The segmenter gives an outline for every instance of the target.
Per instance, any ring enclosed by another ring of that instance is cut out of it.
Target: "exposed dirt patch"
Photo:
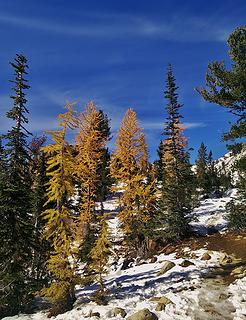
[[[202,237],[202,236],[190,238],[181,242],[167,246],[160,251],[163,253],[167,253],[176,252],[178,256],[184,256],[184,248],[189,248],[193,251],[203,248],[206,248],[207,250],[224,252],[224,253],[235,256],[237,259],[241,259],[242,261],[246,261],[246,232],[242,233],[227,232],[222,234],[218,233]]]
[[[233,282],[237,277],[237,275],[232,273],[235,268],[246,267],[246,232],[242,233],[227,232],[222,234],[218,233],[204,237],[191,238],[180,243],[176,245],[167,246],[166,250],[168,253],[172,252],[176,252],[178,257],[189,257],[189,253],[184,249],[188,247],[193,251],[203,248],[207,249],[209,251],[217,251],[222,252],[226,254],[235,258],[232,262],[217,266],[212,268],[210,272],[207,273],[206,278],[215,279],[220,279],[223,283],[229,284]],[[194,256],[190,256],[190,257],[195,258]]]

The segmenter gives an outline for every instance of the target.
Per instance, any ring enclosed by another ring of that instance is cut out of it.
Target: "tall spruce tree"
[[[184,129],[181,123],[182,115],[181,117],[180,110],[181,106],[178,102],[178,98],[177,89],[174,78],[171,65],[169,65],[167,75],[165,97],[167,100],[167,104],[166,108],[167,116],[163,134],[165,138],[162,142],[161,154],[163,174],[162,187],[162,195],[159,204],[159,218],[163,224],[165,238],[178,239],[188,234],[189,230],[189,222],[187,215],[191,209],[191,192],[192,188],[191,184],[192,178],[191,168],[189,160],[189,153],[187,149],[187,140],[183,134]]]
[[[210,190],[210,194],[211,194],[215,196],[221,196],[221,190],[220,181],[219,172],[215,165],[215,161],[213,159],[213,154],[211,150],[210,150],[208,154],[208,159],[207,166],[209,181]]]
[[[211,150],[208,154],[207,152],[207,148],[203,142],[202,142],[199,148],[198,152],[198,156],[196,162],[196,186],[197,184],[199,198],[206,198],[210,196],[219,196],[220,194],[220,180],[218,171],[215,166],[215,162],[213,160],[212,152]]]
[[[40,290],[43,286],[48,284],[49,278],[49,273],[47,269],[47,263],[46,263],[50,253],[50,246],[49,242],[42,236],[42,232],[44,227],[44,221],[42,218],[42,213],[44,210],[44,206],[47,200],[46,193],[46,184],[48,183],[48,179],[46,174],[47,164],[47,160],[43,151],[42,148],[47,139],[44,135],[39,137],[34,137],[29,145],[30,163],[30,170],[32,185],[32,195],[33,193],[32,202],[32,212],[36,247],[33,253],[32,274],[33,284],[36,288],[36,290]]]
[[[198,155],[196,161],[196,174],[197,186],[199,190],[198,193],[200,196],[205,197],[205,198],[209,196],[210,187],[209,184],[208,165],[208,159],[207,148],[203,142],[202,142],[198,150]]]
[[[236,122],[231,127],[228,133],[224,134],[223,138],[227,141],[231,140],[235,142],[229,149],[239,152],[245,148],[245,144],[243,141],[246,135],[246,25],[237,29],[228,37],[229,55],[232,61],[231,69],[227,69],[225,63],[216,61],[209,64],[206,76],[206,86],[203,88],[198,88],[197,90],[206,101],[217,104],[225,108],[237,118]],[[246,229],[246,199],[244,190],[241,186],[245,184],[246,166],[246,157],[244,156],[237,164],[237,169],[240,173],[239,192],[239,197],[229,205],[230,215],[230,227],[238,229]]]
[[[102,153],[101,160],[98,164],[98,167],[97,172],[99,177],[97,185],[97,201],[100,202],[101,210],[101,215],[103,215],[104,208],[103,207],[103,203],[106,199],[109,193],[111,185],[112,185],[112,179],[110,176],[110,156],[108,148],[104,146],[102,149]],[[101,131],[103,136],[108,142],[111,138],[109,120],[107,116],[102,110],[98,110],[101,118],[100,125],[100,133]]]
[[[233,187],[232,184],[232,178],[231,173],[226,167],[226,165],[224,161],[222,161],[221,166],[218,172],[219,178],[220,190],[222,194],[223,194],[227,191]]]
[[[14,70],[14,80],[11,81],[14,85],[13,89],[14,93],[11,97],[13,101],[13,107],[7,114],[7,118],[14,121],[14,125],[4,137],[6,147],[5,151],[6,163],[6,170],[4,184],[0,197],[0,207],[1,219],[0,240],[1,244],[0,249],[0,304],[10,315],[26,309],[31,293],[31,277],[30,270],[34,245],[34,229],[32,223],[31,210],[31,201],[32,197],[31,182],[29,168],[29,157],[27,143],[27,139],[30,134],[25,126],[28,122],[27,116],[29,112],[26,106],[27,101],[25,92],[29,87],[27,80],[24,78],[28,70],[27,59],[21,54],[17,54],[15,59],[11,64]]]

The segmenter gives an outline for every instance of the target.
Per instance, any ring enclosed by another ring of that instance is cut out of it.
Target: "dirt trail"
[[[230,300],[228,299],[230,295],[228,291],[228,286],[219,279],[208,279],[203,282],[201,287],[199,295],[198,294],[199,300],[199,309],[195,313],[195,320],[233,320],[233,314],[236,310]]]
[[[178,255],[182,256],[184,247],[189,247],[193,250],[205,248],[209,251],[217,251],[222,252],[229,256],[234,257],[231,262],[223,264],[219,264],[215,267],[211,268],[209,272],[204,277],[199,290],[199,303],[197,309],[193,311],[195,315],[194,320],[233,320],[235,309],[230,299],[230,293],[228,288],[231,283],[237,279],[236,275],[231,272],[236,268],[241,267],[246,268],[246,233],[237,234],[230,232],[222,234],[218,233],[208,236],[195,238],[188,240],[176,249]]]

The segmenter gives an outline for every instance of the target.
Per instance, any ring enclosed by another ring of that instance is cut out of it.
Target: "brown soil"
[[[246,266],[246,232],[242,233],[227,232],[223,234],[217,233],[209,236],[203,237],[194,238],[184,241],[183,243],[176,246],[167,247],[167,251],[177,252],[177,256],[183,257],[187,255],[187,252],[184,252],[184,248],[189,247],[192,251],[197,250],[202,248],[206,248],[207,250],[224,252],[228,255],[233,256],[239,260],[227,264],[212,268],[210,272],[208,272],[206,278],[213,278],[222,280],[228,284],[235,280],[235,276],[231,274],[232,270],[238,267],[242,266]]]
[[[202,248],[206,248],[207,250],[224,252],[229,255],[234,255],[236,258],[241,259],[246,261],[246,232],[242,233],[227,232],[222,234],[218,233],[204,237],[200,237],[190,238],[181,242],[174,244],[168,245],[159,252],[163,253],[167,253],[176,252],[178,256],[183,256],[183,249],[188,247],[192,250],[197,250]]]

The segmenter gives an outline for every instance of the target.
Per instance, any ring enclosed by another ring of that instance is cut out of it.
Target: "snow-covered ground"
[[[109,291],[109,303],[105,306],[100,306],[88,300],[88,296],[92,295],[98,287],[94,284],[84,287],[76,287],[77,300],[74,309],[55,318],[57,320],[83,320],[93,313],[100,313],[100,319],[122,319],[119,315],[115,317],[110,317],[110,311],[116,307],[123,308],[127,314],[126,318],[139,310],[146,308],[155,313],[159,319],[168,320],[224,320],[228,319],[241,320],[246,319],[246,277],[242,277],[230,284],[224,283],[220,277],[215,278],[209,276],[215,267],[219,267],[224,253],[202,249],[193,251],[188,247],[183,250],[183,255],[169,254],[161,254],[156,257],[156,261],[134,261],[127,270],[122,270],[123,258],[120,258],[117,264],[112,264],[109,268],[109,274],[105,276],[106,286]],[[225,206],[234,194],[234,191],[226,197],[218,199],[209,199],[202,201],[201,205],[193,211],[197,220],[191,223],[195,231],[203,235],[209,234],[212,228],[224,232],[227,226]],[[113,198],[104,203],[104,209],[108,212],[112,238],[120,239],[119,224],[117,217],[117,199]],[[38,311],[36,314],[15,316],[3,319],[20,320],[47,320],[47,313]],[[156,311],[157,303],[154,298],[162,297],[164,296],[171,301],[162,311]],[[162,274],[158,274],[167,261],[173,263],[173,267]],[[96,315],[90,319],[97,319]]]
[[[155,313],[159,319],[167,320],[216,319],[235,319],[233,320],[245,319],[246,315],[246,278],[240,279],[228,287],[220,283],[217,285],[211,281],[203,280],[204,275],[209,272],[210,268],[218,265],[221,253],[217,252],[209,252],[211,259],[207,260],[200,260],[206,250],[201,249],[192,253],[193,258],[189,258],[191,265],[187,267],[180,266],[184,259],[175,257],[175,254],[166,255],[162,254],[158,256],[158,260],[154,263],[147,263],[139,265],[135,265],[126,270],[120,270],[120,264],[117,270],[112,270],[107,277],[106,285],[110,291],[109,297],[110,299],[108,306],[99,306],[94,303],[86,301],[85,297],[92,294],[96,290],[94,285],[77,289],[77,299],[76,304],[73,310],[61,315],[57,316],[55,320],[79,320],[86,319],[90,313],[99,312],[101,319],[109,319],[109,312],[115,307],[121,307],[130,315],[139,310],[147,308]],[[47,320],[48,318],[44,312],[39,312],[32,315],[24,315],[4,319],[13,319],[25,320],[29,319],[38,320]],[[166,306],[165,310],[157,312],[155,309],[158,303],[150,300],[156,297],[163,297],[167,297],[172,302]],[[157,276],[166,260],[172,262],[176,265],[164,274]],[[214,312],[222,316],[213,317]],[[187,255],[191,253],[187,248]],[[114,319],[121,319],[121,317],[114,317]]]
[[[206,235],[215,231],[224,232],[227,228],[227,216],[225,208],[226,204],[233,198],[235,197],[236,193],[236,189],[233,189],[228,192],[226,196],[221,198],[206,199],[201,202],[200,206],[196,208],[192,213],[193,220],[191,224],[193,228],[198,234],[202,235]]]

